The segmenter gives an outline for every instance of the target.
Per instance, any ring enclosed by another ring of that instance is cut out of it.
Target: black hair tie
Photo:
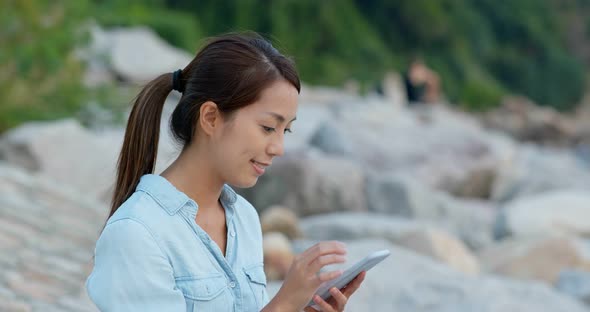
[[[182,72],[182,71],[183,70],[179,69],[174,72],[173,73],[172,82],[172,86],[173,90],[175,90],[181,93],[184,92],[184,87],[181,82],[182,76],[181,78]]]

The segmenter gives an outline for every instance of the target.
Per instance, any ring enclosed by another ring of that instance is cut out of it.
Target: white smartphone
[[[339,277],[324,283],[319,287],[315,294],[319,295],[322,299],[327,300],[331,295],[328,291],[334,287],[341,289],[349,283],[359,274],[363,271],[368,271],[390,255],[390,250],[380,250],[372,253],[356,263],[352,266],[344,271],[342,275]],[[320,309],[312,299],[307,306],[311,306],[317,309]]]

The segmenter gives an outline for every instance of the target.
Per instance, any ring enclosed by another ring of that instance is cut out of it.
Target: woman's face
[[[226,183],[236,187],[244,188],[254,186],[259,178],[272,163],[274,157],[284,155],[284,137],[289,133],[292,123],[295,119],[298,105],[298,93],[295,87],[288,82],[281,79],[272,84],[262,92],[260,98],[255,102],[236,111],[232,117],[223,125],[220,135],[213,146],[215,147],[213,160],[222,180]]]

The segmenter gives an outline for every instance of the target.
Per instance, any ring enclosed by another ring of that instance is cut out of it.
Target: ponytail
[[[109,217],[132,195],[142,175],[154,172],[157,156],[161,117],[165,100],[173,88],[172,73],[161,75],[147,84],[137,96],[130,114],[120,155],[118,161],[116,182]]]

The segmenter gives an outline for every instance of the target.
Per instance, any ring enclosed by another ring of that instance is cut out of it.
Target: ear
[[[206,135],[212,136],[215,130],[221,126],[222,122],[220,112],[217,104],[211,101],[207,101],[201,105],[200,110],[199,123],[201,128]]]

